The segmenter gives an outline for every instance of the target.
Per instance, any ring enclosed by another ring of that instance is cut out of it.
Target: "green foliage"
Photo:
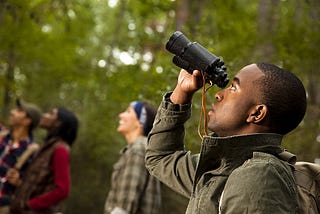
[[[12,104],[7,102],[6,93],[12,101],[17,95],[38,104],[45,110],[58,106],[64,106],[76,112],[80,120],[80,130],[78,139],[72,150],[72,192],[66,203],[65,213],[102,213],[105,200],[109,187],[113,163],[117,160],[119,151],[125,144],[123,137],[115,131],[118,125],[118,115],[133,100],[146,100],[158,107],[165,92],[172,90],[175,84],[179,68],[172,64],[172,55],[165,50],[164,46],[171,34],[176,30],[177,22],[182,23],[182,31],[192,40],[200,43],[216,55],[223,57],[231,77],[244,65],[257,61],[264,61],[267,56],[259,53],[260,44],[270,40],[274,50],[271,57],[273,63],[280,65],[296,73],[305,83],[309,96],[309,105],[306,117],[297,129],[284,138],[284,146],[304,160],[313,161],[320,152],[320,144],[315,140],[319,134],[319,91],[317,85],[319,78],[319,61],[320,25],[319,18],[320,4],[316,1],[279,1],[277,6],[272,5],[276,15],[273,24],[278,26],[276,31],[261,35],[258,19],[263,15],[258,12],[261,1],[246,0],[240,1],[211,0],[196,1],[184,0],[186,8],[184,21],[178,14],[182,0],[161,0],[125,1],[55,0],[49,1],[37,0],[0,1],[0,99],[2,103],[2,112]],[[196,132],[201,110],[201,92],[195,95],[192,116],[186,125],[187,148],[194,152],[199,152],[201,140]],[[163,213],[184,213],[187,200],[164,188],[165,209]],[[214,99],[214,93],[218,90],[215,86],[206,94],[208,110]],[[311,86],[315,87],[315,96],[311,96]],[[125,55],[129,56],[129,62],[122,61]]]

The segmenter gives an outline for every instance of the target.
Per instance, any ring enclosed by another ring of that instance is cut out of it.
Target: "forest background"
[[[17,97],[36,103],[45,111],[53,107],[62,106],[69,108],[78,115],[80,122],[79,136],[71,152],[72,191],[64,206],[65,214],[95,214],[102,213],[106,196],[110,186],[110,179],[113,163],[117,160],[119,151],[125,144],[124,138],[115,131],[118,124],[118,115],[132,100],[146,100],[158,107],[164,93],[173,89],[179,70],[172,62],[172,54],[165,50],[165,44],[174,31],[181,30],[190,40],[198,42],[216,55],[224,59],[230,78],[244,66],[253,62],[262,61],[270,62],[292,71],[302,80],[306,87],[308,98],[308,107],[306,117],[296,130],[284,138],[284,147],[296,154],[300,160],[313,161],[320,157],[320,88],[319,84],[320,76],[320,0],[197,0],[65,0],[0,0],[0,99],[1,123],[7,124],[9,109],[13,107]],[[197,93],[195,98],[192,117],[186,125],[187,149],[198,153],[200,146],[200,139],[196,131],[201,108],[201,93]],[[164,213],[169,214],[184,213],[188,200],[163,186]],[[219,88],[213,87],[207,94],[207,108],[214,99],[214,94]],[[37,140],[40,144],[44,134],[42,130],[37,130],[36,135]]]

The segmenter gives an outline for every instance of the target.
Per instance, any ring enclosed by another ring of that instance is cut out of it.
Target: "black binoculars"
[[[179,67],[184,69],[191,73],[195,70],[199,70],[204,72],[205,77],[205,81],[210,84],[216,84],[218,87],[223,88],[228,84],[229,80],[227,76],[226,69],[223,61],[207,50],[202,46],[196,42],[191,42],[181,31],[175,31],[166,44],[166,49],[175,55],[173,58],[173,63]]]

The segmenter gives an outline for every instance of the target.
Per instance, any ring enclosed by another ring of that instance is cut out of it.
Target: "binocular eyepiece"
[[[166,49],[175,55],[173,58],[173,63],[179,67],[184,69],[191,73],[195,70],[199,70],[204,72],[206,82],[212,84],[216,84],[218,87],[223,88],[228,84],[229,80],[227,76],[226,69],[223,61],[207,50],[202,46],[196,42],[191,42],[181,31],[175,31],[166,44]]]

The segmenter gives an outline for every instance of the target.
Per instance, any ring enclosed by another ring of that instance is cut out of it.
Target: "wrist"
[[[191,103],[194,92],[187,92],[180,89],[181,88],[177,86],[174,90],[170,96],[170,101],[174,104],[186,104]]]

